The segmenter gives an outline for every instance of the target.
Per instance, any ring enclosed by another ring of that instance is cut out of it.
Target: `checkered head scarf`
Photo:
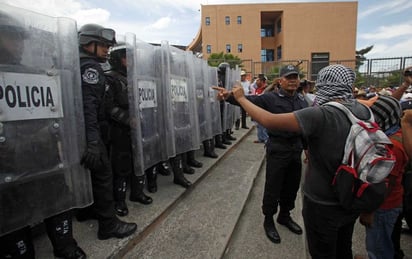
[[[373,113],[376,122],[381,128],[385,132],[391,128],[395,126],[399,126],[401,118],[402,112],[401,106],[399,101],[394,98],[390,96],[380,96],[373,104],[370,108]]]
[[[350,68],[346,67],[342,65],[331,65],[319,70],[318,77],[316,81],[316,88],[317,88],[315,100],[315,105],[321,105],[335,99],[342,99],[346,101],[353,100],[354,98],[352,89],[356,76],[355,72]]]

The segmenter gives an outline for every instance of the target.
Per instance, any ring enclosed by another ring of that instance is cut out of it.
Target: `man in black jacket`
[[[291,218],[290,212],[295,206],[295,201],[300,184],[301,174],[301,156],[303,148],[303,142],[300,134],[278,130],[268,130],[269,139],[266,144],[266,177],[262,208],[263,213],[265,217],[264,222],[264,228],[267,236],[273,243],[280,243],[281,239],[274,224],[273,216],[277,213],[279,206],[279,213],[277,219],[278,223],[285,226],[295,234],[302,235],[302,228]],[[300,83],[298,68],[292,65],[288,65],[281,69],[280,89],[277,93],[273,91],[260,95],[246,96],[247,99],[256,105],[272,113],[278,114],[291,112],[302,109],[309,106],[302,96],[297,94],[297,89]],[[232,95],[228,95],[229,92],[223,88],[214,88],[221,91],[223,97],[226,97],[228,102],[238,105],[238,104]]]
[[[113,193],[113,176],[104,141],[107,140],[107,118],[105,117],[104,102],[103,104],[106,86],[106,79],[100,63],[105,62],[107,58],[109,47],[113,46],[116,42],[115,37],[115,31],[96,24],[86,24],[79,29],[79,44],[81,73],[84,115],[86,130],[87,148],[81,160],[82,164],[91,171],[92,183],[94,202],[92,206],[92,212],[93,216],[97,217],[99,225],[98,238],[102,240],[114,237],[119,238],[123,238],[133,234],[136,230],[138,226],[134,223],[127,223],[120,220],[115,216]]]

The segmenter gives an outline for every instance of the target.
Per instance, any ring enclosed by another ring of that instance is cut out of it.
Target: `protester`
[[[251,84],[246,78],[247,75],[245,71],[243,69],[241,72],[241,80],[240,82],[242,86],[244,89],[245,95],[250,95],[252,92],[251,88]],[[246,122],[247,113],[245,111],[241,106],[241,128],[245,129],[249,129]]]
[[[316,84],[317,89],[314,107],[281,114],[274,114],[255,105],[245,97],[241,87],[234,87],[233,94],[238,103],[257,121],[270,130],[281,130],[301,134],[308,140],[308,149],[310,161],[304,183],[303,188],[304,197],[302,214],[304,219],[306,233],[310,255],[314,258],[352,258],[352,236],[355,222],[360,213],[346,210],[340,205],[337,197],[332,188],[331,183],[337,169],[341,163],[347,136],[352,125],[348,120],[346,115],[336,108],[321,105],[330,101],[337,101],[343,104],[349,109],[360,119],[367,119],[370,115],[368,108],[354,100],[353,93],[353,84],[355,80],[355,74],[353,70],[341,65],[332,65],[324,68],[319,72]]]
[[[408,161],[408,157],[403,146],[403,142],[402,131],[400,127],[401,109],[399,101],[394,98],[386,96],[379,96],[370,107],[374,115],[375,120],[388,137],[389,137],[393,144],[392,150],[396,158],[396,162],[394,167],[388,177],[388,193],[384,202],[379,209],[373,212],[369,212],[361,213],[360,218],[360,223],[364,225],[366,230],[366,247],[369,258],[394,258],[395,251],[392,239],[392,235],[395,223],[402,210],[402,195],[403,197],[402,179],[406,165]]]

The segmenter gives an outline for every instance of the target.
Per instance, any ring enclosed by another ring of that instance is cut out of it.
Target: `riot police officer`
[[[19,120],[11,120],[5,119],[0,121],[1,127],[0,133],[3,140],[0,144],[0,175],[10,174],[10,182],[0,182],[0,203],[2,208],[0,230],[0,258],[35,258],[35,255],[29,222],[24,222],[30,219],[23,214],[43,214],[38,211],[30,211],[31,206],[44,205],[48,211],[57,199],[54,195],[48,195],[48,200],[43,200],[43,196],[38,193],[46,180],[51,194],[58,188],[60,192],[69,192],[62,172],[54,166],[61,163],[58,152],[59,133],[50,131],[50,126],[54,121],[41,114],[45,117],[34,118],[30,117]],[[20,23],[17,16],[7,13],[3,9],[0,13],[0,70],[4,76],[8,73],[18,73],[18,76],[23,77],[34,74],[42,75],[46,72],[36,68],[22,65],[21,62],[25,40],[29,40],[31,32]],[[72,231],[72,219],[70,211],[65,211],[44,220],[47,233],[53,247],[54,256],[61,258],[86,258],[86,254],[77,244]],[[3,235],[3,231],[7,228],[8,217],[11,223],[21,222],[28,225]],[[48,175],[44,176],[40,180],[37,174],[48,171]],[[31,179],[20,180],[30,173]],[[25,155],[31,156],[25,161]],[[31,139],[29,144],[25,141]]]
[[[230,145],[233,143],[229,140],[235,140],[237,139],[232,136],[231,135],[231,129],[227,127],[224,130],[224,117],[225,109],[227,108],[225,103],[224,101],[220,101],[220,105],[222,130],[222,134],[219,134],[215,136],[215,147],[223,149],[227,149],[225,145]],[[221,87],[225,87],[226,83],[226,77],[227,69],[230,69],[230,65],[228,63],[224,62],[219,64],[218,68],[218,72],[219,86]]]
[[[106,110],[110,119],[110,158],[112,163],[113,175],[113,187],[115,203],[115,208],[117,215],[124,216],[128,214],[128,209],[125,200],[127,183],[130,182],[131,190],[129,199],[144,204],[148,204],[152,203],[152,198],[145,195],[143,190],[145,183],[145,175],[143,171],[141,175],[136,175],[136,172],[133,172],[133,164],[131,140],[129,108],[127,85],[127,72],[126,45],[122,45],[111,48],[108,59],[111,69],[105,73],[107,78],[109,87],[106,96]]]
[[[81,160],[82,164],[91,171],[92,183],[94,202],[92,208],[93,216],[97,217],[99,225],[98,234],[98,238],[102,240],[107,239],[112,237],[121,238],[127,237],[135,232],[137,228],[136,223],[127,223],[120,220],[115,216],[113,193],[113,177],[110,163],[104,141],[107,140],[107,126],[108,122],[105,114],[104,97],[106,85],[106,78],[100,63],[105,62],[108,55],[109,48],[116,43],[114,30],[95,24],[86,24],[81,27],[78,33],[83,99],[84,116],[86,128],[87,149],[84,154]]]

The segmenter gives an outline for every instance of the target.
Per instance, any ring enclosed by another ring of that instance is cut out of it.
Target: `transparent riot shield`
[[[238,80],[239,83],[240,79],[240,69],[237,65],[236,68],[230,70],[229,89],[232,89],[235,84]],[[240,120],[241,114],[240,110],[240,106],[232,105],[231,104],[231,108],[233,113],[233,117],[230,125],[233,125],[238,120]]]
[[[165,74],[164,70],[167,69],[167,64],[163,57],[161,48],[139,40],[136,41],[136,58],[135,62],[136,88],[130,88],[129,94],[131,99],[129,108],[135,115],[140,113],[141,136],[143,157],[143,162],[144,170],[160,162],[165,161],[170,157],[174,156],[175,150],[173,136],[173,128],[171,119],[171,110],[170,89],[163,83],[162,79]]]
[[[117,35],[116,37],[117,43],[120,45],[116,47],[126,48],[127,70],[127,91],[129,103],[130,129],[130,139],[132,148],[133,168],[133,173],[138,176],[141,176],[145,174],[144,162],[143,153],[142,130],[141,123],[141,116],[139,106],[140,98],[139,93],[137,71],[137,55],[136,36],[131,33],[127,33],[124,35]]]
[[[231,104],[227,102],[224,102],[223,107],[222,129],[224,131],[225,131],[232,128],[233,114],[233,108]],[[230,82],[231,78],[230,70],[231,71],[230,67],[226,67],[225,71],[221,72],[220,79],[224,85],[221,85],[225,88],[230,90],[231,88]]]
[[[0,236],[25,226],[40,222],[45,218],[75,207],[83,207],[92,203],[92,196],[90,174],[78,163],[86,144],[82,105],[82,96],[80,84],[80,72],[76,22],[70,19],[49,17],[5,5],[0,4],[0,50],[2,54],[0,58],[0,208]],[[11,51],[4,46],[5,42],[18,45],[22,51]]]
[[[209,93],[208,81],[208,75],[207,64],[205,60],[195,57],[193,54],[192,57],[193,66],[195,73],[195,83],[196,89],[195,89],[197,113],[198,117],[199,131],[200,141],[204,141],[213,137],[212,133],[210,109],[210,101],[208,97]]]
[[[180,154],[192,150],[199,149],[200,144],[199,133],[195,131],[198,130],[197,119],[197,111],[195,103],[195,86],[193,69],[189,66],[188,59],[188,55],[189,53],[171,46],[166,41],[162,41],[161,46],[166,59],[169,66],[164,78],[166,84],[170,90],[170,94],[172,117],[169,118],[172,120],[176,154]]]
[[[216,99],[217,92],[213,89],[212,90],[212,86],[216,86],[218,85],[218,81],[217,68],[208,66],[208,75],[209,81],[208,83],[209,95],[208,95],[210,103],[211,118],[212,128],[212,135],[215,136],[219,134],[222,134],[221,113],[220,107],[220,103],[221,102]]]

